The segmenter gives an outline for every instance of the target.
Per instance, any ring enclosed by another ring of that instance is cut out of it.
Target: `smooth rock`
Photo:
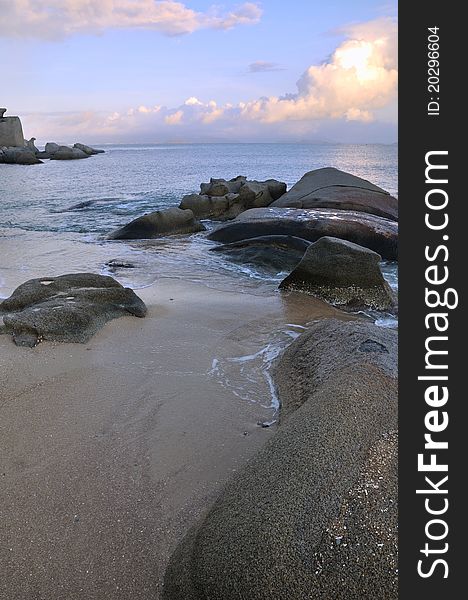
[[[238,216],[235,220],[220,226],[208,235],[208,238],[225,244],[249,238],[270,235],[288,235],[314,241],[324,236],[331,236],[350,241],[373,250],[381,255],[384,259],[397,260],[397,254],[398,226],[397,222],[361,212],[344,211],[327,209],[300,209],[269,207],[268,208],[247,210]]]
[[[306,600],[396,600],[398,596],[397,493],[397,470],[396,431],[398,423],[397,378],[397,335],[395,331],[359,321],[326,320],[318,322],[291,344],[280,359],[274,374],[283,409],[279,429],[255,458],[230,481],[207,514],[184,538],[172,556],[165,575],[163,600]],[[384,347],[388,352],[361,352],[360,347],[369,340]]]
[[[59,146],[58,150],[54,151],[51,156],[51,160],[71,160],[89,158],[89,155],[77,148],[73,148],[66,146]]]
[[[363,179],[331,167],[327,167],[308,172],[285,194],[274,202],[273,206],[296,208],[327,208],[344,210],[359,211],[376,215],[393,220],[398,220],[398,200],[381,188]]]
[[[132,221],[123,227],[116,230],[109,235],[108,239],[118,240],[123,239],[151,239],[169,235],[182,234],[187,234],[205,230],[205,227],[195,219],[192,211],[188,209],[184,210],[176,207],[157,211],[147,214]]]
[[[10,297],[0,303],[0,314],[3,318],[5,332],[12,334],[16,344],[33,347],[43,340],[50,340],[62,342],[86,342],[109,320],[130,314],[139,317],[146,316],[146,307],[142,300],[129,288],[125,288],[111,277],[87,273],[79,273],[55,277],[30,280],[19,286]]]
[[[300,262],[295,268],[280,284],[280,289],[289,290],[297,290],[309,293],[335,305],[355,310],[360,310],[368,307],[385,311],[394,309],[396,303],[394,294],[382,274],[380,267],[381,256],[369,249],[345,240],[325,236],[309,246],[306,250]]]

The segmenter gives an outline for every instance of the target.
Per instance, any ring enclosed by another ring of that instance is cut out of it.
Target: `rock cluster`
[[[196,217],[201,219],[226,220],[235,218],[242,212],[251,208],[258,208],[268,206],[281,197],[286,191],[287,187],[285,183],[272,179],[265,181],[248,181],[245,176],[238,176],[230,180],[211,178],[210,182],[201,184],[199,194],[192,194],[184,196],[180,205],[181,209],[190,209]]]
[[[15,289],[12,295],[0,303],[0,318],[3,318],[3,333],[10,333],[17,345],[33,347],[43,340],[50,340],[64,342],[86,342],[109,320],[129,314],[139,317],[146,316],[146,307],[142,300],[130,289],[124,287],[111,277],[87,273],[78,273],[55,277],[29,280]]]

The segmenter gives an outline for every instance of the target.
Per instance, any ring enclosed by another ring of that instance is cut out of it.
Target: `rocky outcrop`
[[[24,136],[21,121],[18,116],[11,116],[5,117],[6,108],[0,108],[0,147],[25,147]]]
[[[37,164],[41,164],[42,162],[35,154],[33,151],[26,147],[0,147],[0,163],[9,164],[30,165]]]
[[[4,329],[3,333],[11,333],[17,345],[33,347],[43,340],[50,340],[62,342],[86,342],[109,320],[129,314],[139,317],[146,316],[146,307],[142,300],[129,288],[125,288],[111,277],[87,273],[80,273],[48,278],[30,280],[19,286],[10,297],[0,303],[0,317],[3,317]]]
[[[104,153],[105,151],[101,149],[96,149],[87,145],[79,143],[75,143],[73,147],[80,150],[81,151],[90,156],[93,155]]]
[[[396,600],[398,596],[397,531],[397,332],[359,321],[322,320],[314,325],[286,350],[275,370],[275,379],[282,404],[281,422],[277,432],[255,458],[231,480],[202,521],[192,529],[173,554],[165,575],[164,600],[240,600],[304,600],[309,597],[318,600]]]
[[[274,202],[274,206],[296,208],[327,208],[344,210],[359,211],[380,216],[392,220],[398,220],[398,201],[386,191],[368,181],[335,168],[327,167],[308,172],[289,191]]]
[[[225,244],[254,237],[276,235],[287,235],[301,238],[311,241],[315,241],[324,236],[331,236],[350,241],[375,251],[385,259],[392,260],[397,260],[397,249],[398,227],[397,222],[361,212],[325,209],[299,209],[270,207],[263,209],[252,209],[241,214],[235,220],[220,226],[209,234],[208,238]]]
[[[309,246],[306,250],[300,262],[290,274],[280,284],[280,289],[305,291],[337,306],[355,310],[360,310],[368,307],[378,310],[392,310],[395,305],[395,296],[383,276],[379,264],[382,258],[378,254],[368,249],[348,241],[325,236]]]
[[[151,239],[169,235],[194,233],[205,230],[205,227],[194,218],[194,213],[190,210],[183,210],[179,208],[168,208],[170,209],[160,210],[147,214],[132,221],[123,227],[116,230],[109,235],[108,239],[118,240],[127,239]]]
[[[180,208],[192,210],[197,218],[219,220],[227,220],[235,218],[242,212],[251,208],[257,208],[269,206],[272,202],[286,192],[286,184],[272,179],[263,182],[255,181],[248,181],[245,176],[239,176],[230,180],[212,178],[209,183],[202,183],[200,187],[200,194],[192,194],[185,196],[180,204]]]
[[[65,160],[82,159],[97,154],[104,153],[104,150],[95,149],[89,146],[79,143],[75,143],[73,147],[58,144],[53,142],[46,143],[44,151],[36,154],[42,158],[48,158],[54,160]]]
[[[293,269],[300,261],[309,246],[312,242],[292,236],[276,235],[258,237],[213,247],[210,250],[227,256],[231,260],[243,264],[249,263],[255,265],[260,265],[274,270],[276,273]]]

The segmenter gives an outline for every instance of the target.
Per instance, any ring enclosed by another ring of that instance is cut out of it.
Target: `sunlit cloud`
[[[250,25],[258,23],[263,12],[256,3],[246,2],[223,15],[215,7],[206,12],[198,12],[187,7],[184,3],[171,0],[0,0],[0,36],[25,38],[58,39],[79,33],[98,34],[110,29],[145,29],[158,31],[167,35],[177,35],[188,34],[201,29],[229,29],[241,25]]]

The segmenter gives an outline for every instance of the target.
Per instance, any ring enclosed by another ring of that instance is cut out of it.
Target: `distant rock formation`
[[[19,117],[15,116],[11,116],[5,117],[4,115],[7,110],[6,108],[0,108],[0,147],[24,147],[25,143],[21,121]]]

